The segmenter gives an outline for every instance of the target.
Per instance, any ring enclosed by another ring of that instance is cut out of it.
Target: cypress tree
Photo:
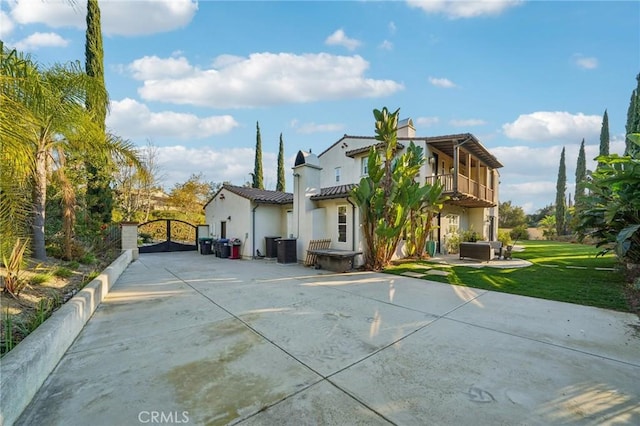
[[[610,143],[609,133],[608,114],[606,108],[602,120],[602,125],[600,135],[600,141],[599,156],[605,156],[609,155],[609,141]],[[601,165],[601,163],[598,164]]]
[[[252,187],[259,189],[264,189],[263,177],[262,158],[261,136],[260,133],[259,123],[257,122],[256,126],[257,130],[256,139],[255,158],[253,178],[253,182]]]
[[[556,209],[555,213],[556,219],[556,230],[558,236],[565,234],[565,219],[566,207],[565,203],[566,183],[565,149],[564,146],[561,155],[558,176],[557,180]]]
[[[97,0],[88,0],[87,4],[85,54],[85,67],[87,75],[94,78],[103,89],[99,95],[88,93],[86,101],[86,108],[93,115],[95,122],[104,132],[106,127],[105,123],[107,111],[108,98],[104,81],[104,65],[100,10]],[[87,189],[87,206],[93,220],[99,223],[108,223],[112,221],[113,195],[110,185],[111,178],[108,172],[99,167],[99,160],[89,158],[86,164],[88,176]]]
[[[284,160],[284,150],[282,134],[281,132],[279,143],[279,150],[277,164],[277,180],[276,191],[285,191],[285,183]]]
[[[576,169],[575,174],[575,195],[574,199],[577,207],[580,202],[581,198],[585,195],[586,171],[586,166],[585,143],[584,138],[581,143],[577,161]]]
[[[632,91],[630,102],[627,114],[627,121],[625,129],[626,131],[626,135],[633,133],[640,133],[640,73],[636,76],[637,84],[637,88]],[[632,155],[637,150],[637,146],[630,142],[629,138],[625,138],[625,155]]]

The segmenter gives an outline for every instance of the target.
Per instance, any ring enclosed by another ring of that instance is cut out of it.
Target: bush
[[[461,237],[458,233],[454,233],[452,234],[448,234],[445,238],[445,248],[448,254],[455,254],[459,253],[459,246],[461,241]]]
[[[49,273],[39,273],[31,276],[28,281],[32,285],[36,285],[41,284],[47,282],[51,278],[51,274]]]
[[[153,235],[150,233],[144,232],[140,232],[138,236],[140,242],[144,244],[153,243]]]
[[[528,230],[526,225],[519,225],[511,230],[510,232],[510,236],[511,238],[514,242],[520,240],[528,240],[529,238]]]
[[[72,276],[73,272],[69,269],[65,267],[58,267],[54,272],[53,274],[57,277],[62,278],[68,278]]]
[[[506,247],[506,246],[514,244],[509,231],[503,230],[499,230],[498,233],[498,238],[497,236],[498,241],[502,242],[502,245]]]
[[[97,259],[95,255],[92,253],[86,252],[82,257],[78,259],[80,263],[81,263],[85,265],[92,265],[97,263]]]
[[[462,232],[461,238],[463,242],[476,242],[480,239],[481,239],[480,235],[475,231],[473,229],[469,229]]]

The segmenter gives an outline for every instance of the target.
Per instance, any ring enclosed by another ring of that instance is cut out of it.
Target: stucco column
[[[132,249],[133,260],[137,260],[139,258],[138,239],[138,222],[121,222],[121,246],[122,250]]]

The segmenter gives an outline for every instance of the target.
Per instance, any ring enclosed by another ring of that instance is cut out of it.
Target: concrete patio
[[[16,424],[26,425],[130,425],[150,423],[180,424],[309,425],[399,424],[403,425],[568,424],[640,424],[640,335],[637,315],[369,272],[334,274],[297,265],[281,265],[268,261],[231,260],[184,252],[143,255],[128,267]]]

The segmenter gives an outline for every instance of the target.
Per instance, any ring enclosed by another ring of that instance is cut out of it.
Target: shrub
[[[448,254],[455,254],[459,253],[459,247],[461,240],[461,236],[457,233],[451,233],[453,234],[448,234],[445,238],[445,248]]]
[[[82,284],[85,285],[87,284],[97,277],[100,273],[99,271],[93,271],[83,277]]]
[[[498,238],[497,236],[498,241],[502,242],[502,245],[506,247],[506,246],[514,244],[509,231],[503,230],[499,230],[498,233]]]
[[[37,273],[39,274],[32,275],[28,280],[30,284],[35,285],[41,284],[47,282],[51,278],[51,274],[49,273]]]
[[[519,225],[511,230],[510,233],[510,237],[511,237],[513,241],[524,240],[528,240],[529,238],[527,227],[526,225]]]
[[[80,263],[79,262],[74,260],[75,261],[71,261],[66,264],[66,267],[73,270],[74,269],[78,269],[80,265]]]
[[[55,270],[53,274],[57,277],[62,278],[68,278],[72,276],[73,275],[73,271],[65,267],[60,267]]]
[[[153,243],[153,235],[150,233],[144,232],[140,232],[138,236],[139,240],[140,243],[146,244]]]
[[[80,263],[87,265],[92,265],[97,263],[97,259],[95,255],[92,253],[88,252],[78,259]]]
[[[23,241],[17,239],[9,258],[3,257],[3,264],[5,265],[6,273],[4,277],[2,277],[3,285],[3,291],[17,298],[20,292],[28,282],[23,277],[21,269],[23,266],[23,257],[29,242],[29,239]]]
[[[479,234],[475,231],[473,229],[469,229],[462,232],[461,236],[461,240],[464,242],[477,242],[480,238]]]

